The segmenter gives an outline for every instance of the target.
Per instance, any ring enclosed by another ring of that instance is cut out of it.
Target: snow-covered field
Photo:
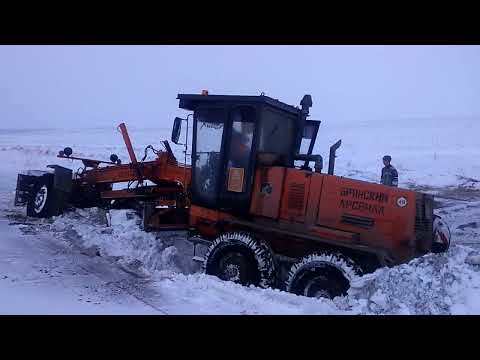
[[[437,213],[446,219],[451,228],[454,244],[447,254],[430,255],[391,269],[382,269],[363,277],[352,286],[348,296],[333,301],[301,297],[276,290],[241,287],[201,273],[198,265],[191,262],[192,250],[181,232],[145,233],[139,230],[136,214],[124,210],[112,211],[112,226],[107,228],[103,212],[96,209],[78,210],[50,220],[25,219],[23,208],[12,207],[17,172],[27,169],[44,169],[47,164],[58,164],[76,169],[78,163],[56,158],[58,151],[69,145],[77,155],[107,160],[111,153],[117,153],[124,162],[129,161],[121,137],[115,129],[58,130],[0,130],[0,238],[0,290],[2,294],[0,313],[91,313],[226,314],[480,314],[480,265],[476,264],[480,242],[480,147],[476,136],[480,131],[477,119],[459,119],[411,119],[348,124],[326,121],[321,124],[316,152],[328,159],[328,147],[341,137],[342,143],[336,163],[336,174],[371,181],[378,181],[382,156],[389,152],[400,175],[400,187],[413,187],[440,195]],[[150,144],[160,149],[160,141],[170,137],[170,129],[137,129],[134,124],[127,124],[138,158],[143,157],[143,148]],[[178,158],[183,159],[182,148],[173,146]]]

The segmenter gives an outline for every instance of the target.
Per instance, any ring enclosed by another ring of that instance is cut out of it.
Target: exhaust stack
[[[329,175],[333,175],[334,174],[334,170],[336,154],[337,149],[341,146],[341,139],[338,141],[330,147],[329,164],[328,173]]]

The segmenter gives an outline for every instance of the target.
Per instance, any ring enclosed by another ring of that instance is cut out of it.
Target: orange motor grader
[[[434,199],[432,195],[334,175],[334,163],[340,140],[330,148],[328,170],[324,173],[322,156],[312,153],[321,121],[308,120],[312,100],[309,94],[304,96],[298,108],[266,96],[209,95],[206,91],[200,94],[178,94],[179,108],[192,112],[186,119],[176,118],[173,126],[171,142],[185,146],[185,159],[183,164],[175,158],[168,141],[164,141],[164,152],[147,146],[143,160],[137,161],[125,124],[119,125],[130,157],[130,163],[122,164],[116,155],[111,155],[110,162],[74,157],[70,148],[65,148],[57,157],[81,160],[85,166],[76,173],[54,164],[49,172],[20,174],[17,183],[16,205],[27,204],[27,215],[41,217],[57,215],[69,207],[132,207],[142,210],[144,230],[185,229],[193,246],[193,260],[202,262],[205,273],[245,285],[280,288],[300,295],[333,298],[346,293],[353,278],[383,266],[394,266],[430,252],[444,252],[451,242],[448,227],[433,211]],[[193,121],[193,129],[190,166],[186,160],[190,116]],[[149,148],[158,156],[152,161],[144,161]],[[179,143],[182,125],[186,122],[185,143]],[[127,189],[113,190],[113,184],[128,182]],[[196,251],[198,244],[208,245],[201,257]]]

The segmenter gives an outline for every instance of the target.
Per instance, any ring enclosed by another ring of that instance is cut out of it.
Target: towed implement
[[[124,164],[113,153],[108,162],[72,156],[73,150],[66,147],[57,157],[82,161],[84,166],[78,172],[53,164],[48,171],[19,174],[15,205],[27,205],[28,216],[43,217],[59,215],[69,207],[131,207],[141,211],[144,230],[151,231],[185,229],[193,246],[193,260],[202,262],[205,273],[245,285],[280,288],[300,295],[333,298],[346,293],[353,278],[383,266],[394,266],[431,252],[445,252],[450,244],[450,233],[446,224],[433,211],[434,197],[428,194],[333,175],[336,151],[341,145],[341,140],[331,146],[327,173],[323,172],[323,157],[312,153],[321,121],[308,119],[312,100],[308,94],[304,96],[298,108],[265,96],[210,95],[206,92],[201,94],[178,94],[179,107],[192,113],[185,119],[175,118],[171,140],[175,144],[186,146],[184,163],[178,162],[167,140],[162,142],[165,149],[161,151],[148,146],[141,161],[137,160],[125,124],[119,125],[131,162]],[[193,119],[191,165],[187,165],[187,145],[190,115]],[[197,255],[196,248],[199,243],[209,247],[203,255]],[[157,155],[154,161],[144,161],[149,148]],[[185,143],[179,144],[182,125],[186,121]],[[127,188],[113,190],[113,184],[126,182]]]

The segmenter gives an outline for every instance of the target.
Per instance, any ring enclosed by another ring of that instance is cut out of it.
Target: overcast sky
[[[390,121],[405,117],[467,117],[480,115],[480,46],[0,46],[0,128],[113,127],[123,121],[132,127],[170,127],[174,117],[185,114],[178,107],[177,93],[200,93],[202,89],[208,89],[211,94],[267,95],[296,106],[304,94],[309,93],[313,99],[312,118],[327,121],[363,121],[383,119]]]

